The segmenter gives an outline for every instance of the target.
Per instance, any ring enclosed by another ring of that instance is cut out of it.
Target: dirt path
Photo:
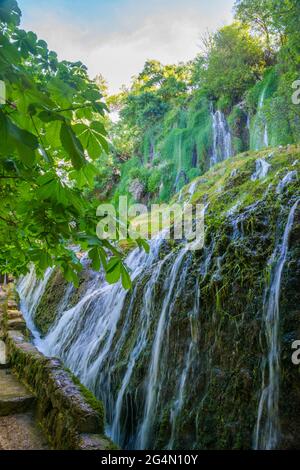
[[[32,412],[18,414],[0,417],[0,450],[44,450],[48,449],[47,443],[35,420],[34,415]]]

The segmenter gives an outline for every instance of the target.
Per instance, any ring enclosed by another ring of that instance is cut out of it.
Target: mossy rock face
[[[47,334],[53,325],[64,311],[74,306],[80,299],[86,290],[91,279],[91,273],[87,266],[79,273],[79,286],[77,288],[67,283],[59,269],[54,270],[48,282],[45,290],[38,305],[33,317],[35,324],[43,336]]]
[[[289,147],[256,154],[247,153],[222,163],[206,174],[204,182],[201,177],[192,202],[210,202],[206,218],[207,227],[206,251],[211,251],[209,262],[205,262],[208,253],[198,252],[187,258],[182,268],[187,270],[183,291],[178,289],[167,326],[160,357],[159,382],[159,399],[154,420],[151,447],[161,449],[168,447],[172,433],[174,407],[178,398],[178,389],[184,368],[193,329],[194,342],[182,407],[176,419],[173,449],[252,449],[261,385],[261,361],[266,352],[263,321],[263,300],[268,278],[268,263],[277,242],[283,234],[289,211],[299,192],[299,180],[287,186],[281,194],[275,191],[279,183],[288,172],[299,168],[299,148]],[[299,298],[299,254],[294,245],[300,244],[296,221],[291,237],[289,259],[286,264],[281,298],[283,323],[289,322],[287,335],[281,332],[283,348],[282,376],[288,379],[282,389],[281,417],[283,426],[281,448],[297,447],[299,420],[292,415],[293,403],[300,407],[300,391],[297,379],[298,368],[291,364],[290,337],[300,338]],[[127,388],[121,418],[125,446],[142,418],[152,347],[163,299],[167,294],[162,285],[170,267],[166,264],[156,285],[152,322],[149,328],[147,345],[138,360]],[[144,273],[145,281],[139,280],[138,293],[134,297],[134,305],[129,318],[127,314],[129,298],[119,322],[116,338],[120,336],[127,321],[128,332],[123,343],[124,347],[115,351],[109,367],[112,391],[115,399],[140,327],[140,312],[149,274]],[[252,180],[258,157],[266,159],[271,166],[270,173],[260,181]],[[195,299],[195,287],[197,280],[200,288],[200,308],[191,326],[191,313]],[[230,210],[238,201],[240,205],[230,214]],[[176,251],[170,261],[170,266],[175,261]],[[294,397],[292,404],[288,396]]]
[[[95,397],[91,391],[85,387],[75,375],[70,372],[72,371],[67,370],[67,371],[71,376],[74,383],[79,389],[81,393],[90,407],[96,412],[97,412],[100,417],[102,423],[106,422],[105,421],[105,413],[103,403]],[[102,427],[101,431],[103,432],[104,430]]]
[[[293,364],[291,358],[292,351],[291,346],[294,341],[300,339],[300,232],[300,210],[296,212],[295,222],[291,234],[289,256],[283,272],[280,304],[281,312],[281,369],[282,373],[281,380],[280,411],[282,438],[281,447],[291,449],[300,449],[300,390],[299,381],[300,367]]]
[[[58,307],[61,300],[67,287],[67,283],[64,279],[62,274],[59,270],[55,270],[52,274],[34,315],[34,320],[36,325],[40,331],[43,335],[47,334],[47,333],[57,318],[58,314]]]
[[[270,261],[275,248],[281,242],[291,207],[299,196],[300,147],[290,146],[278,149],[268,149],[258,153],[247,152],[217,165],[196,181],[196,190],[192,197],[192,203],[207,203],[205,249],[186,254],[179,269],[164,327],[157,373],[157,391],[159,398],[155,406],[149,448],[166,449],[171,445],[175,449],[251,449],[253,444],[253,437],[262,385],[262,360],[267,354],[263,302],[270,278]],[[145,270],[135,279],[132,291],[127,294],[109,350],[97,375],[93,391],[104,403],[107,422],[112,424],[114,407],[134,351],[139,341],[144,342],[135,362],[123,399],[120,416],[122,447],[130,447],[144,417],[153,347],[164,302],[171,286],[165,283],[178,257],[180,243],[169,242],[162,245],[156,264]],[[282,275],[280,306],[281,378],[280,393],[281,448],[300,448],[300,402],[299,369],[291,363],[291,345],[293,340],[300,338],[300,264],[300,206],[297,208],[289,243],[289,251]],[[258,158],[263,159],[271,166],[264,178],[252,179]],[[279,184],[290,171],[296,171],[298,176],[279,191]],[[152,279],[151,304],[146,316],[144,306],[150,280]],[[88,281],[83,279],[79,293],[70,297],[79,300],[84,294]],[[188,186],[182,190],[183,202],[189,201],[191,197]],[[80,325],[90,320],[87,313]],[[184,390],[179,390],[185,373]],[[152,277],[162,262],[154,281]]]

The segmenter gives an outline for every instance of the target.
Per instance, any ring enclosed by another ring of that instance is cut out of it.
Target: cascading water
[[[50,268],[47,269],[42,279],[38,279],[36,275],[34,267],[32,266],[28,275],[23,277],[19,282],[17,287],[21,302],[20,306],[25,319],[28,326],[34,337],[34,342],[37,347],[41,346],[41,341],[39,333],[34,323],[33,318],[35,312],[38,306],[40,300],[46,288],[48,282],[52,273],[52,269]],[[28,303],[27,299],[31,299]]]
[[[250,134],[251,148],[257,151],[261,149],[269,146],[269,136],[267,120],[266,119],[263,108],[264,107],[265,99],[268,87],[268,83],[263,89],[260,95],[257,109],[257,113],[254,119],[253,125],[250,130]]]
[[[147,344],[147,336],[150,325],[150,317],[154,305],[153,298],[153,291],[157,282],[163,263],[164,262],[159,262],[153,271],[150,279],[148,282],[146,290],[142,309],[141,310],[141,328],[135,344],[131,353],[126,372],[123,378],[121,387],[117,397],[114,409],[114,415],[112,427],[110,434],[116,442],[122,443],[124,440],[121,431],[121,416],[122,408],[127,387],[128,387],[137,360]]]
[[[155,412],[159,390],[158,391],[159,386],[158,382],[160,362],[160,354],[164,335],[169,316],[172,308],[172,304],[174,297],[174,288],[177,288],[176,282],[180,268],[181,268],[183,259],[187,251],[184,246],[180,252],[172,267],[169,275],[165,281],[165,287],[169,290],[164,300],[162,310],[160,314],[159,321],[153,345],[151,359],[148,381],[148,386],[145,405],[145,411],[143,420],[141,425],[137,442],[138,449],[146,449],[149,443],[149,439],[153,424],[153,420]],[[186,271],[182,270],[178,283],[182,289],[183,281]]]
[[[280,440],[279,403],[280,358],[280,347],[279,334],[280,314],[279,305],[282,273],[287,258],[289,245],[289,238],[293,225],[296,210],[300,200],[298,199],[292,207],[289,214],[281,244],[277,244],[270,261],[271,265],[275,262],[271,276],[271,280],[265,295],[265,300],[263,309],[264,315],[265,333],[268,351],[267,357],[265,357],[263,365],[263,373],[262,390],[258,408],[258,413],[255,434],[254,448],[270,450],[276,448]]]
[[[235,198],[227,215],[226,250],[219,243],[218,232],[212,232],[206,238],[207,245],[197,253],[192,253],[186,246],[165,241],[163,234],[150,242],[150,255],[136,249],[128,255],[126,262],[131,271],[134,286],[131,292],[125,292],[120,285],[107,285],[102,273],[93,273],[86,266],[81,287],[78,292],[69,284],[64,287],[58,307],[56,319],[46,337],[40,338],[34,326],[35,314],[38,302],[46,292],[40,307],[46,305],[53,286],[50,269],[43,280],[37,280],[33,271],[19,282],[18,287],[27,321],[35,336],[35,345],[47,355],[59,357],[97,397],[103,401],[106,412],[107,434],[124,449],[174,449],[207,448],[215,444],[230,446],[239,424],[245,436],[245,447],[253,444],[249,430],[254,428],[253,416],[245,402],[250,403],[257,394],[257,385],[251,379],[253,357],[243,356],[243,363],[239,360],[242,350],[232,355],[230,341],[236,345],[249,337],[249,322],[242,319],[243,314],[252,321],[254,312],[236,294],[250,293],[250,289],[240,285],[241,276],[230,273],[234,285],[230,298],[230,283],[226,277],[227,255],[232,256],[230,266],[239,259],[235,254],[238,249],[256,263],[257,233],[249,222],[257,217],[261,224],[266,224],[263,199],[245,207]],[[279,437],[278,401],[279,389],[279,300],[281,277],[288,253],[289,238],[297,205],[293,205],[281,243],[274,252],[270,287],[266,290],[263,314],[266,346],[263,380],[254,439],[256,448],[276,447]],[[257,165],[255,174],[258,184],[272,169],[263,161]],[[278,194],[283,199],[286,195],[285,188],[288,181],[295,181],[297,174],[288,175]],[[266,262],[258,252],[257,273],[262,273]],[[187,203],[199,183],[198,179],[184,195]],[[217,297],[225,281],[229,294]],[[243,389],[242,400],[235,400],[234,394],[239,389]],[[225,412],[218,401],[220,395],[226,402]],[[258,314],[253,324],[261,328],[261,319]],[[226,390],[232,383],[236,384],[227,395]],[[217,430],[221,418],[225,428]],[[257,280],[262,284],[263,276],[258,274]],[[238,308],[233,307],[233,299],[237,299]],[[50,290],[45,290],[48,281]]]
[[[224,114],[218,110],[215,112],[212,111],[213,131],[213,146],[212,155],[210,161],[210,167],[220,162],[233,156],[232,142],[230,129]]]
[[[128,294],[120,284],[108,285],[100,274],[95,273],[84,295],[74,307],[61,312],[56,322],[45,338],[40,338],[33,321],[36,306],[44,291],[52,271],[47,272],[43,280],[36,280],[33,270],[19,282],[18,288],[22,301],[22,307],[29,325],[32,329],[37,347],[46,355],[60,357],[69,368],[100,398],[104,401],[108,423],[107,431],[115,441],[127,447],[146,447],[152,425],[152,416],[158,400],[160,359],[161,350],[176,294],[183,288],[186,271],[183,264],[188,251],[185,245],[177,254],[171,253],[160,260],[159,253],[164,240],[162,234],[151,242],[151,250],[149,255],[137,249],[126,258],[133,282],[143,272],[150,270],[151,274],[145,286],[143,303],[139,313],[139,331],[129,357],[117,396],[112,395],[110,372],[113,368],[112,361],[120,354],[128,333],[134,305],[138,298],[137,289],[133,289],[121,335],[116,342],[115,339],[117,326],[124,308]],[[169,271],[165,279],[166,296],[163,301],[153,344],[149,367],[148,387],[146,393],[144,410],[137,428],[129,440],[125,443],[121,420],[127,388],[130,382],[139,357],[149,343],[149,329],[153,321],[154,295],[162,267]],[[68,305],[68,298],[73,291],[68,288],[60,305]]]
[[[196,191],[197,187],[199,184],[199,183],[196,179],[194,182],[193,181],[189,187],[188,193],[190,197],[189,196],[189,201],[191,200]]]
[[[272,166],[263,159],[257,159],[256,162],[256,169],[252,176],[251,175],[251,180],[254,181],[261,179],[264,179],[267,175],[271,167]]]
[[[126,293],[120,284],[110,285],[105,282],[96,275],[90,288],[77,305],[64,313],[59,321],[46,337],[42,346],[44,352],[49,355],[58,355],[65,361],[87,386],[94,390],[97,385],[98,373],[110,347],[118,320],[126,297]],[[133,251],[126,260],[133,280],[139,274],[147,255],[142,252]]]
[[[268,147],[269,145],[268,128],[267,123],[265,123],[264,128],[264,134],[263,139],[264,147]]]
[[[287,186],[292,183],[298,180],[298,174],[296,170],[292,170],[294,171],[289,171],[282,179],[278,185],[276,189],[276,193],[279,194],[281,194],[286,187]]]
[[[191,336],[188,349],[185,357],[184,366],[182,373],[180,377],[177,396],[173,404],[171,412],[171,435],[170,440],[167,446],[168,449],[173,449],[176,437],[177,421],[184,404],[184,393],[186,389],[186,384],[189,372],[193,362],[195,356],[197,351],[198,331],[198,327],[196,326],[196,322],[199,314],[199,310],[200,290],[198,280],[195,289],[195,300],[193,309],[190,316]]]
[[[264,126],[263,137],[263,141],[264,147],[268,147],[269,145],[268,128],[268,126],[266,120],[264,120]],[[263,106],[265,98],[265,95],[267,90],[267,86],[266,86],[263,91],[261,97],[259,105],[259,109],[261,109]]]

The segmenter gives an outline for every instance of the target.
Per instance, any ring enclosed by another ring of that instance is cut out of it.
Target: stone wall
[[[36,398],[37,416],[42,428],[46,435],[52,448],[63,450],[103,450],[115,448],[115,445],[104,435],[104,411],[102,403],[95,398],[70,372],[64,368],[60,360],[46,357],[37,350],[29,341],[25,322],[20,311],[18,310],[13,287],[6,288],[7,298],[4,308],[2,308],[2,334],[6,343],[8,359],[11,366],[23,383],[29,388]]]

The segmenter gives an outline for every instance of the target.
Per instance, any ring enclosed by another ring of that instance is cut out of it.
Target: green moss
[[[67,286],[67,283],[63,277],[61,272],[58,269],[53,272],[51,276],[34,315],[34,320],[36,325],[42,334],[46,335],[51,327],[55,321],[57,317],[57,309],[58,305],[62,298],[65,290]]]
[[[80,381],[69,369],[65,368],[65,369],[71,376],[74,383],[79,389],[86,401],[89,406],[98,413],[101,418],[101,420],[103,423],[103,427],[102,432],[104,432],[104,428],[105,416],[104,407],[102,401],[98,400],[88,388],[83,385]]]
[[[150,126],[144,134],[140,150],[141,158],[134,157],[121,166],[121,180],[115,192],[115,198],[121,194],[127,194],[131,180],[137,178],[144,182],[152,200],[167,202],[175,191],[179,191],[184,184],[203,172],[208,165],[210,151],[212,144],[212,125],[210,107],[208,100],[195,94],[190,101],[188,107],[180,106],[173,108],[167,112],[161,123]],[[182,179],[177,178],[182,173]]]
[[[299,180],[292,183],[279,195],[276,191],[277,185],[290,170],[300,171],[300,149],[297,145],[254,152],[246,152],[219,164],[196,179],[196,189],[191,202],[209,202],[205,218],[206,232],[206,248],[187,255],[178,276],[178,286],[172,301],[172,307],[166,316],[165,334],[160,356],[159,381],[159,399],[155,410],[152,448],[162,449],[169,443],[172,426],[172,407],[178,398],[179,385],[185,365],[191,339],[195,342],[183,397],[182,408],[176,419],[175,449],[251,449],[261,383],[261,360],[265,350],[262,315],[264,292],[270,277],[270,267],[268,262],[278,238],[283,232],[292,198],[299,195]],[[129,357],[147,320],[145,345],[136,361],[124,398],[122,414],[122,430],[128,443],[143,417],[143,405],[148,384],[149,365],[158,322],[168,287],[165,282],[176,257],[179,244],[172,241],[161,246],[159,258],[164,259],[167,253],[171,255],[162,268],[152,292],[150,307],[146,319],[142,307],[149,278],[153,271],[149,268],[134,280],[134,296],[127,295],[103,369],[103,374],[109,374],[112,396],[117,398],[129,361]],[[297,220],[290,238],[289,258],[283,276],[284,280],[281,301],[283,306],[281,322],[288,339],[283,338],[283,397],[281,407],[286,428],[292,426],[296,436],[300,428],[299,419],[292,416],[294,403],[299,403],[296,372],[291,368],[289,337],[299,337],[294,322],[299,326],[299,223]],[[271,166],[265,179],[254,181],[250,177],[255,171],[257,158],[265,158]],[[200,310],[195,311],[195,283],[200,287]],[[190,200],[189,184],[182,190],[183,202]],[[30,375],[32,382],[39,373],[34,367]],[[88,403],[91,394],[84,387],[83,394]],[[290,405],[288,385],[292,391],[294,400]],[[93,397],[90,405],[101,413]],[[81,386],[75,377],[75,384]]]

